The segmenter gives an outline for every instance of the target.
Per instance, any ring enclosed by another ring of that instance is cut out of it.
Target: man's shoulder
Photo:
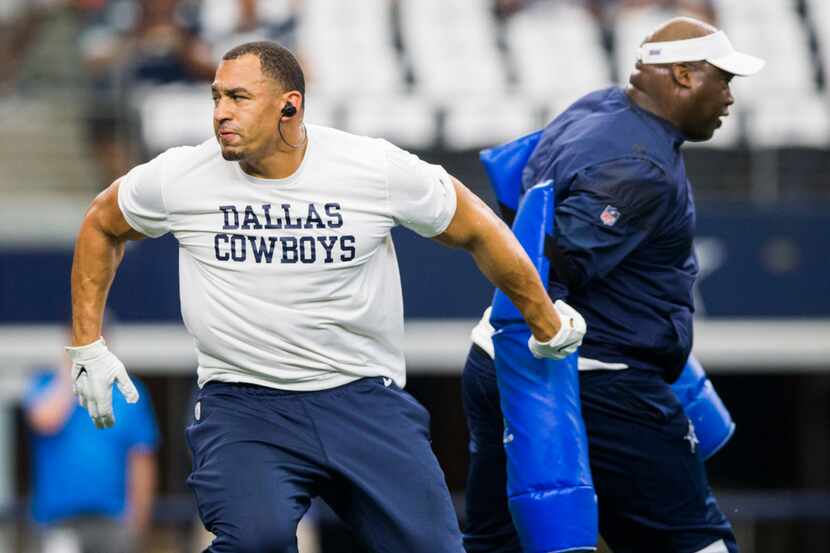
[[[576,100],[563,112],[584,110],[591,111],[597,111],[600,107],[605,108],[614,105],[624,106],[622,93],[624,94],[621,88],[614,86],[604,87],[587,93]]]
[[[643,135],[648,134],[648,129],[633,112],[630,104],[625,98],[625,93],[617,86],[593,92],[580,99],[561,115],[570,125],[557,125],[557,119],[550,124],[548,134],[555,135],[570,147],[580,149],[584,155],[594,158],[612,158],[621,152],[628,152]]]
[[[334,151],[340,153],[347,153],[355,158],[370,157],[384,151],[391,144],[384,139],[355,134],[331,127],[311,124],[307,124],[310,140],[315,141],[315,148],[321,148],[328,151]]]
[[[644,165],[662,165],[662,155],[650,134],[649,130],[631,109],[621,89],[614,87],[593,92],[578,100],[549,124],[546,128],[531,163],[547,167],[555,167],[558,179],[566,180],[587,167],[608,163],[624,158],[641,161]]]

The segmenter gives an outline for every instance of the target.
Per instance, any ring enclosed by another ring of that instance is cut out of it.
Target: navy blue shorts
[[[461,537],[455,513],[441,469],[430,447],[428,413],[411,395],[392,384],[386,386],[381,378],[364,379],[333,389],[314,392],[287,392],[253,385],[208,383],[201,392],[198,401],[199,418],[185,432],[193,455],[193,472],[187,480],[195,495],[202,523],[216,536],[207,553],[270,553],[297,552],[296,527],[313,497],[320,496],[348,524],[369,552],[463,552]]]
[[[614,553],[694,553],[721,539],[730,553],[738,551],[730,524],[720,511],[709,488],[702,457],[693,449],[688,420],[671,388],[657,373],[633,369],[618,371],[588,371],[579,373],[582,413],[588,436],[591,470],[598,498],[600,532]],[[463,372],[463,399],[470,435],[470,467],[467,481],[464,544],[467,553],[522,553],[518,538],[510,517],[506,494],[506,459],[502,444],[503,427],[494,363],[480,347],[473,346]]]

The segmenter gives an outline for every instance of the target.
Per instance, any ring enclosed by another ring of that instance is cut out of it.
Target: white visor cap
[[[639,48],[638,59],[645,64],[663,64],[696,61],[705,61],[729,73],[740,76],[748,76],[756,73],[762,69],[766,63],[763,59],[736,51],[729,40],[725,33],[721,30],[703,37],[674,41],[645,43]]]

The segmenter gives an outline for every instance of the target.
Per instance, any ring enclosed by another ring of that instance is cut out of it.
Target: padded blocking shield
[[[692,423],[699,442],[699,448],[704,459],[708,459],[726,444],[734,433],[736,426],[729,413],[704,371],[701,365],[694,356],[690,356],[684,369],[677,381],[671,386],[683,406],[687,416]]]
[[[527,346],[530,332],[520,313],[505,294],[497,290],[494,296],[491,322],[496,329],[493,339],[502,413],[505,421],[504,445],[507,458],[507,479],[509,508],[524,550],[529,553],[543,553],[595,548],[597,541],[597,502],[590,473],[587,440],[581,414],[576,353],[561,361],[534,358]],[[554,196],[552,182],[536,185],[525,194],[513,226],[514,232],[544,280],[548,278],[550,263],[544,252],[545,241],[553,231]]]
[[[517,211],[522,190],[521,179],[523,170],[542,135],[543,130],[538,130],[508,143],[480,151],[480,160],[484,166],[496,195],[502,217],[508,225],[512,225]]]

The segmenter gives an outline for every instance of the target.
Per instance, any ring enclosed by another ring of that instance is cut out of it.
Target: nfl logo
[[[600,218],[603,224],[607,226],[613,226],[617,222],[621,215],[620,211],[616,208],[608,204],[601,213]]]

